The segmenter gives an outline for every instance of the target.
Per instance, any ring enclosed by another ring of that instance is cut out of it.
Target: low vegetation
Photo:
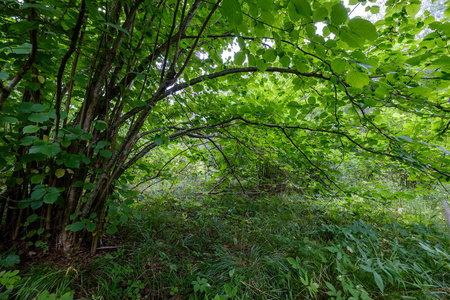
[[[170,192],[156,193],[161,187],[155,187],[132,206],[134,216],[121,225],[115,235],[105,235],[95,257],[85,253],[70,258],[54,257],[44,263],[35,257],[26,259],[21,264],[13,265],[14,248],[3,255],[2,265],[12,262],[6,272],[1,273],[3,299],[40,299],[447,299],[450,292],[450,238],[440,208],[440,190],[429,190],[429,194],[409,200],[390,201],[389,205],[352,196],[334,195],[308,195],[297,193],[262,193],[254,197],[237,193],[207,195],[196,193],[185,182]],[[393,194],[401,192],[411,195],[412,189],[394,187],[394,182],[386,180],[386,188]]]

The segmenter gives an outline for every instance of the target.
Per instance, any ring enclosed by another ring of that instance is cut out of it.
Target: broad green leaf
[[[31,194],[31,199],[37,200],[42,198],[46,193],[46,190],[41,188],[41,189],[34,190]]]
[[[30,54],[32,49],[32,45],[28,43],[25,43],[17,47],[12,49],[11,52],[11,53],[16,54]]]
[[[340,38],[351,47],[354,48],[362,47],[364,44],[364,38],[357,35],[351,32],[341,31],[339,35]]]
[[[56,202],[59,196],[59,194],[58,193],[54,194],[56,193],[47,193],[44,197],[43,199],[44,203],[52,203]]]
[[[41,113],[34,113],[36,114],[31,114],[28,118],[30,121],[38,123],[42,123],[48,120],[49,118],[47,114]]]
[[[338,26],[345,22],[346,21],[348,17],[348,13],[347,10],[343,4],[339,3],[338,3],[334,5],[331,10],[331,16],[330,14],[331,22],[332,24]]]
[[[91,222],[87,224],[86,229],[88,232],[94,232],[96,228],[96,224]]]
[[[237,0],[224,0],[221,5],[222,11],[222,15],[229,21],[232,26],[236,26],[242,23],[243,19],[243,17],[240,4]]]
[[[290,65],[290,58],[286,55],[282,57],[279,60],[282,65],[284,68],[288,68]]]
[[[263,72],[267,70],[266,69],[271,65],[267,63],[262,59],[258,59],[260,60],[257,60],[256,65],[258,69],[258,70]]]
[[[0,81],[4,81],[5,80],[9,77],[8,73],[4,70],[1,70],[0,73]]]
[[[160,135],[156,135],[155,140],[154,138],[154,143],[159,146],[164,144],[164,140],[163,139]]]
[[[276,60],[277,56],[277,53],[273,48],[269,48],[271,49],[268,49],[264,52],[263,57],[266,62],[274,62]]]
[[[95,129],[99,130],[101,131],[106,129],[107,125],[105,121],[99,120],[97,121],[96,121],[95,125]]]
[[[2,121],[8,123],[17,123],[20,121],[16,118],[11,116],[2,116],[1,118],[0,116],[0,121]]]
[[[373,6],[370,8],[370,12],[373,14],[378,14],[380,10],[380,7],[378,6]]]
[[[95,186],[94,185],[93,183],[89,182],[88,182],[84,184],[85,189],[88,190],[93,190]]]
[[[48,106],[41,104],[33,104],[31,107],[31,112],[43,112],[48,110]]]
[[[111,225],[107,227],[107,233],[112,235],[113,233],[114,235],[117,231],[118,230],[116,226],[115,225]]]
[[[265,21],[263,22],[269,25],[273,25],[275,21],[275,19],[273,15],[268,11],[262,11],[261,14],[261,18]]]
[[[106,150],[100,150],[100,155],[106,158],[109,158],[113,155],[112,154],[111,150],[104,149]]]
[[[57,169],[55,172],[55,176],[58,178],[60,178],[64,176],[65,174],[65,169]]]
[[[296,8],[293,2],[294,1],[290,1],[288,5],[288,14],[291,21],[295,23],[299,21],[301,17],[302,16],[298,13]]]
[[[378,287],[383,294],[384,291],[384,283],[380,275],[375,271],[373,271],[374,278],[376,283]]]
[[[85,225],[83,222],[78,222],[80,221],[76,222],[72,224],[67,226],[66,229],[66,230],[70,230],[71,231],[76,232],[80,231],[84,229]]]
[[[434,60],[431,64],[431,66],[446,66],[450,65],[450,56],[446,55],[442,55],[442,56]]]
[[[317,22],[324,21],[328,16],[328,10],[324,7],[320,7],[316,9],[315,9],[312,16],[313,20]]]
[[[307,0],[291,0],[292,4],[293,3],[297,13],[305,17],[310,17],[312,14],[311,6],[309,1]]]
[[[245,54],[243,52],[239,51],[240,52],[236,52],[236,54],[234,56],[234,62],[235,64],[240,66],[243,65],[243,64],[245,60]]]
[[[362,88],[368,84],[369,82],[369,78],[367,74],[365,73],[354,70],[350,70],[346,77],[346,82],[351,86],[357,88]]]
[[[265,36],[265,32],[266,32],[265,26],[261,23],[258,22],[255,26],[255,32],[257,37],[262,38]]]
[[[349,21],[348,25],[351,31],[362,38],[372,41],[377,40],[378,36],[376,28],[371,22],[364,19],[358,18],[354,18]]]
[[[30,179],[31,183],[37,184],[38,183],[42,182],[44,179],[45,178],[45,174],[35,174],[37,175],[33,175]]]
[[[23,133],[34,133],[38,131],[39,129],[39,127],[35,125],[28,125],[23,128]]]
[[[52,15],[54,15],[58,16],[62,14],[61,12],[55,9],[41,4],[31,3],[25,3],[22,5],[22,9],[35,8],[39,10],[47,11],[52,13]]]
[[[51,157],[57,155],[61,150],[59,144],[55,143],[54,143],[45,147],[44,151],[42,153],[47,155]]]
[[[272,10],[273,6],[273,0],[258,0],[256,2],[259,8],[264,11],[268,11]]]
[[[39,217],[37,214],[33,214],[29,216],[28,216],[26,220],[27,220],[28,223],[31,223],[37,220]]]
[[[335,72],[339,74],[347,70],[348,63],[347,65],[347,63],[344,59],[340,58],[335,58],[331,63],[331,67],[333,70]]]
[[[405,5],[405,9],[408,15],[412,17],[415,17],[418,12],[420,11],[421,5],[419,4],[407,4],[409,5]]]

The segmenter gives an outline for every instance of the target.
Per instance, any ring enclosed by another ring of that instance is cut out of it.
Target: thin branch
[[[61,117],[61,112],[60,114],[61,109],[62,95],[62,81],[66,65],[71,56],[75,50],[78,41],[79,35],[86,10],[86,5],[85,0],[81,0],[80,11],[76,23],[75,27],[74,27],[72,36],[70,41],[70,45],[68,50],[62,59],[59,70],[58,69],[57,80],[55,110],[56,110],[55,131],[54,141],[56,142],[58,137],[59,125]]]
[[[232,74],[241,73],[248,73],[259,72],[258,67],[244,67],[238,68],[228,69],[214,73],[209,74],[200,76],[196,78],[192,79],[187,84],[186,82],[174,85],[174,86],[163,93],[157,100],[160,100],[168,96],[186,88],[195,85],[204,81],[221,77]],[[321,74],[314,73],[300,72],[296,70],[286,68],[270,67],[265,70],[265,72],[269,72],[284,73],[294,74],[298,76],[311,77],[319,78],[325,80],[331,80],[325,77]],[[144,109],[144,107],[135,107],[121,117],[120,123],[124,123],[128,119],[135,115]],[[146,103],[150,105],[152,104],[153,98],[147,100]]]

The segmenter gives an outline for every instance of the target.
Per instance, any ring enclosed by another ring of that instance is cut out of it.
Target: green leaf
[[[412,140],[411,138],[406,136],[401,135],[399,136],[398,137],[408,142],[412,143],[413,142],[413,138]]]
[[[263,57],[266,62],[273,62],[275,61],[277,57],[277,53],[274,49],[270,48],[271,49],[268,49],[264,52]]]
[[[341,58],[335,58],[331,63],[331,68],[332,68],[334,72],[338,73],[338,74],[343,72],[347,70],[347,64],[346,60],[345,60]]]
[[[259,8],[264,11],[268,11],[272,10],[273,6],[273,0],[259,0],[256,2]]]
[[[380,10],[380,7],[378,6],[373,6],[370,8],[370,12],[373,14],[378,14]]]
[[[351,86],[357,88],[362,88],[368,84],[369,82],[369,78],[367,74],[362,72],[359,72],[355,70],[350,70],[346,77],[346,82]]]
[[[0,116],[0,121],[2,121],[8,123],[17,123],[20,121],[16,118],[11,116],[2,116],[1,118]]]
[[[348,25],[351,31],[362,38],[372,41],[377,40],[378,36],[376,28],[371,22],[364,19],[358,18],[354,18],[349,21]]]
[[[355,48],[362,47],[364,44],[364,38],[357,35],[351,32],[347,31],[342,31],[339,33],[339,37],[346,43],[351,47]]]
[[[236,52],[234,56],[234,63],[237,65],[242,65],[244,63],[245,59],[245,55],[244,53],[239,51],[240,52]]]
[[[6,166],[7,162],[4,158],[0,157],[0,170]]]
[[[64,176],[65,174],[65,169],[57,169],[55,172],[55,176],[58,178],[60,178]]]
[[[266,31],[265,26],[261,23],[257,23],[255,26],[255,33],[257,37],[262,38],[264,37]]]
[[[316,9],[315,9],[312,16],[313,20],[317,22],[324,21],[328,16],[328,10],[324,7],[320,7]]]
[[[61,150],[59,145],[58,143],[54,143],[49,145],[44,146],[41,152],[41,153],[46,155],[50,157],[57,155],[60,151]]]
[[[37,200],[42,198],[46,193],[45,189],[41,189],[43,188],[35,190],[31,193],[31,199]]]
[[[258,59],[260,60],[257,60],[256,65],[258,69],[258,70],[263,72],[267,70],[266,69],[271,65],[267,63],[262,59]]]
[[[298,14],[294,4],[293,1],[290,1],[288,5],[288,12],[290,20],[295,23],[296,22],[298,22],[300,20],[301,16],[302,15]]]
[[[11,52],[11,53],[16,54],[30,54],[32,49],[32,45],[28,43],[25,43],[17,47],[12,49]]]
[[[59,11],[55,9],[41,4],[31,3],[25,3],[22,5],[22,9],[35,8],[41,10],[50,12],[54,15],[61,15],[63,14]]]
[[[160,146],[164,144],[164,140],[160,135],[156,135],[154,142],[156,145]]]
[[[348,17],[348,13],[347,10],[343,4],[339,3],[338,3],[334,5],[333,6],[331,10],[331,16],[330,14],[331,22],[332,24],[338,26],[345,22],[346,21]]]
[[[59,193],[47,193],[44,197],[43,199],[44,203],[52,203],[56,202],[59,196]]]
[[[444,55],[434,60],[431,64],[431,66],[446,66],[450,65],[450,56]]]
[[[408,15],[412,17],[415,17],[418,12],[420,11],[421,5],[419,4],[407,4],[409,5],[405,5],[405,9]]]
[[[275,21],[274,16],[268,11],[262,11],[261,13],[261,17],[264,21],[265,23],[269,25],[273,25],[273,24]]]
[[[118,30],[123,32],[127,35],[129,36],[129,34],[128,30],[127,30],[124,28],[116,24],[111,23],[107,22],[106,21],[105,25],[112,27]]]
[[[37,214],[33,214],[29,216],[28,216],[26,220],[27,220],[28,223],[31,223],[37,220],[39,217]]]
[[[38,131],[39,129],[39,127],[35,125],[28,125],[23,128],[23,133],[34,133]]]
[[[99,121],[96,121],[95,125],[95,129],[99,130],[101,131],[106,129],[107,125],[105,121],[97,120]]]
[[[308,0],[291,0],[292,4],[293,3],[297,13],[302,16],[306,17],[310,17],[312,14],[311,6]]]
[[[0,81],[3,81],[9,77],[8,73],[4,70],[1,70],[0,73]]]
[[[33,175],[30,179],[31,183],[35,184],[39,183],[43,181],[45,177],[45,174],[35,174],[37,175]]]
[[[43,112],[48,110],[48,106],[41,104],[33,104],[30,109],[32,113],[33,112]]]
[[[109,158],[113,155],[112,154],[111,150],[104,149],[106,150],[100,150],[100,155],[106,158]]]
[[[288,68],[290,65],[290,58],[286,55],[282,57],[279,60],[282,65],[284,68]]]
[[[436,147],[445,153],[445,154],[450,155],[450,151],[449,151],[446,149],[440,146],[436,145],[433,145]]]
[[[88,223],[86,228],[88,232],[94,232],[96,228],[96,224],[91,222],[89,223]]]
[[[117,231],[118,230],[116,226],[114,225],[110,225],[112,226],[108,226],[107,229],[107,233],[113,235],[111,234],[115,234]]]
[[[85,189],[88,190],[93,190],[95,186],[94,185],[93,183],[89,182],[88,182],[84,184]]]
[[[72,224],[67,226],[66,229],[66,230],[70,230],[74,232],[76,232],[80,231],[84,229],[85,225],[83,222],[78,222],[80,221],[76,222]]]
[[[242,23],[243,19],[243,16],[239,2],[236,0],[223,0],[221,5],[222,11],[222,15],[229,21],[232,26],[236,26]]]
[[[383,294],[384,291],[384,283],[380,275],[375,271],[373,271],[374,278],[376,283],[378,287]]]

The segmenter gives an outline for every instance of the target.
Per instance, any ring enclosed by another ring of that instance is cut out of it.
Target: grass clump
[[[46,290],[61,295],[70,290],[75,291],[75,298],[82,299],[442,299],[448,298],[450,278],[450,238],[443,222],[431,209],[421,211],[422,216],[410,217],[411,211],[393,209],[376,202],[343,198],[313,199],[296,195],[267,196],[251,199],[229,196],[201,196],[189,199],[184,198],[150,199],[135,206],[142,218],[128,220],[115,235],[121,237],[120,247],[100,254],[74,271],[59,267],[38,265],[25,272],[14,293],[16,299],[32,299],[38,291]]]

